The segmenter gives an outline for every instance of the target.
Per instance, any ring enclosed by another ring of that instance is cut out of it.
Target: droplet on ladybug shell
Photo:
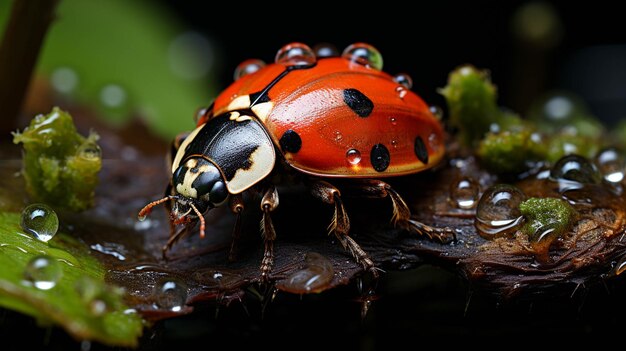
[[[396,83],[397,83],[403,86],[407,89],[411,89],[413,85],[413,83],[412,78],[408,75],[403,73],[395,75],[393,79]]]
[[[356,43],[347,47],[343,52],[342,57],[356,63],[378,70],[382,70],[383,66],[383,60],[382,56],[378,50],[374,47],[368,44],[364,43]]]
[[[234,80],[236,81],[242,77],[256,72],[265,66],[265,62],[261,60],[257,59],[249,59],[240,63],[236,68],[234,72]]]
[[[308,45],[301,43],[296,42],[285,45],[277,52],[275,59],[275,63],[284,64],[290,66],[309,66],[315,64],[316,60],[316,56],[312,49]]]
[[[361,159],[361,154],[359,150],[355,149],[349,149],[346,154],[346,158],[349,164],[353,165],[357,165],[360,163]]]
[[[313,49],[315,53],[315,54],[318,58],[333,57],[339,56],[340,53],[334,45],[327,43],[321,43],[316,45],[315,45]]]

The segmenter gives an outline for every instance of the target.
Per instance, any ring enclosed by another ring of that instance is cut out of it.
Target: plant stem
[[[50,24],[55,17],[55,8],[60,0],[14,0],[9,20],[0,45],[0,109],[5,123],[0,123],[0,133],[4,134],[17,128],[17,121],[43,41]]]

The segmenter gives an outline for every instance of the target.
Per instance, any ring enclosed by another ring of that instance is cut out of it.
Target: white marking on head
[[[252,110],[256,115],[262,122],[266,122],[266,121],[268,117],[271,112],[274,105],[273,102],[270,101],[257,104],[251,107]]]
[[[226,183],[228,191],[232,194],[238,194],[249,188],[254,184],[266,177],[272,170],[274,166],[276,157],[274,151],[273,143],[261,143],[257,149],[249,156],[251,166],[247,169],[238,169],[231,180]]]
[[[197,168],[197,160],[192,158],[186,161],[184,166],[188,168],[184,176],[183,183],[176,184],[176,192],[186,197],[197,199],[198,197],[197,190],[193,186],[193,182],[203,173],[209,171],[210,166],[206,164],[201,165]],[[196,169],[195,173],[191,171],[192,167]]]
[[[236,111],[234,111],[230,112],[230,114],[229,119],[232,120],[237,120],[239,118],[240,114],[240,113]]]
[[[231,101],[227,107],[227,110],[231,111],[234,110],[238,110],[245,109],[249,108],[251,104],[250,97],[249,95],[243,95],[237,97]]]

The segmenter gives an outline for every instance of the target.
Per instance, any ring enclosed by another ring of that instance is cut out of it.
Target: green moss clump
[[[538,259],[544,262],[548,260],[548,251],[552,243],[556,239],[560,237],[569,230],[577,217],[577,213],[566,200],[555,198],[530,198],[519,204],[520,213],[526,218],[526,224],[522,227],[522,231],[528,236],[532,248]]]
[[[533,133],[529,128],[525,128],[517,131],[505,131],[497,133],[488,133],[480,143],[477,152],[483,163],[486,168],[493,172],[506,174],[519,173],[525,171],[528,167],[528,163],[535,162],[545,159],[546,149],[541,137],[538,133]]]
[[[92,206],[94,202],[94,191],[98,181],[97,174],[100,170],[102,162],[100,149],[96,142],[99,136],[93,132],[86,138],[77,133],[71,116],[56,106],[49,114],[36,116],[22,132],[13,132],[13,142],[17,144],[22,143],[24,151],[23,156],[24,167],[23,172],[28,193],[35,200],[76,211],[84,210]]]
[[[459,129],[459,136],[462,143],[467,146],[471,146],[481,139],[489,129],[491,124],[496,123],[502,114],[496,103],[497,97],[497,89],[491,82],[488,72],[479,70],[472,66],[468,65],[464,65],[451,72],[448,79],[448,85],[439,91],[446,99],[448,105],[451,125]]]

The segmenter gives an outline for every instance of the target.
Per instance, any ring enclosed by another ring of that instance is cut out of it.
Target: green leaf
[[[177,21],[176,17],[154,2],[143,0],[130,1],[122,0],[92,1],[74,0],[64,0],[59,3],[57,14],[46,37],[38,62],[37,74],[51,78],[54,87],[59,80],[68,79],[73,82],[60,91],[68,101],[78,101],[98,110],[107,120],[121,123],[128,120],[133,116],[142,116],[159,135],[170,138],[182,131],[193,129],[193,116],[197,109],[208,105],[215,91],[211,85],[211,78],[218,54],[210,40],[190,31]],[[0,38],[4,29],[12,1],[0,1]],[[104,103],[103,94],[110,91],[120,104],[114,105]]]
[[[0,306],[33,316],[42,324],[55,324],[61,326],[78,340],[92,340],[111,345],[128,346],[135,346],[143,328],[142,319],[122,302],[123,293],[121,289],[106,284],[104,280],[105,271],[102,265],[89,254],[89,249],[81,242],[63,233],[59,233],[47,243],[38,240],[24,233],[19,226],[20,214],[0,211],[0,280]],[[61,275],[55,285],[48,290],[37,288],[25,273],[30,261],[43,255],[60,267]]]

